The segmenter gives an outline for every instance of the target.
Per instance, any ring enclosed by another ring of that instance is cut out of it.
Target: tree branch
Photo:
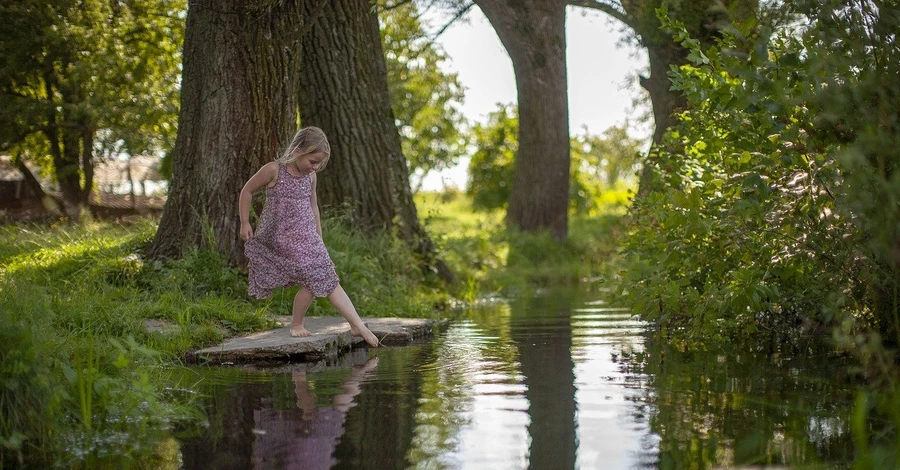
[[[439,37],[456,21],[465,15],[475,4],[474,2],[467,5],[459,11],[445,24],[438,31],[435,35],[431,37],[430,41],[435,41]]]
[[[569,5],[598,10],[605,13],[635,30],[636,26],[633,19],[628,16],[627,14],[616,9],[612,5],[593,0],[568,0]]]
[[[48,195],[43,189],[39,181],[25,164],[24,160],[19,153],[15,158],[15,164],[17,168],[23,174],[26,184],[40,201],[45,210],[59,216],[62,212],[60,202]]]
[[[395,3],[390,5],[385,5],[378,9],[379,12],[390,11],[394,9],[398,8],[402,6],[413,2],[415,0],[400,0]]]

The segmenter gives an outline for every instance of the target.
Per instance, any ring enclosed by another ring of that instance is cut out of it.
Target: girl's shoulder
[[[264,175],[268,181],[266,184],[266,188],[271,188],[277,183],[280,170],[282,166],[278,161],[272,161],[267,163],[260,169],[260,173]]]

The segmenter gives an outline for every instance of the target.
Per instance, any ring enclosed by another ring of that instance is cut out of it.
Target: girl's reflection
[[[337,463],[333,453],[344,431],[344,423],[347,411],[354,406],[354,399],[361,391],[360,387],[367,375],[378,366],[378,356],[369,358],[363,365],[353,367],[350,377],[340,386],[341,392],[333,395],[330,406],[316,406],[317,397],[309,389],[305,370],[292,373],[298,410],[284,410],[264,409],[255,411],[256,435],[254,446],[254,468],[305,469],[328,469]]]

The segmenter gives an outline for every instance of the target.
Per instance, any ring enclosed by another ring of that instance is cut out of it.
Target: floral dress
[[[275,287],[301,285],[317,297],[327,296],[340,284],[335,267],[317,230],[314,212],[311,203],[312,181],[310,173],[298,177],[290,174],[284,165],[279,164],[276,184],[266,189],[266,200],[256,232],[245,244],[245,252],[249,260],[249,296],[256,298],[269,298]]]

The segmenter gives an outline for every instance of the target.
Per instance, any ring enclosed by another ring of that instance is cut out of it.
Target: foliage
[[[423,176],[431,171],[439,171],[455,164],[466,151],[465,119],[459,109],[464,97],[464,91],[456,74],[442,69],[448,58],[440,46],[427,36],[420,21],[418,8],[414,2],[407,2],[388,9],[380,9],[381,35],[384,47],[392,106],[402,140],[403,151],[409,162],[410,171],[419,173]]]
[[[473,207],[485,210],[505,208],[508,202],[514,167],[515,156],[518,146],[518,117],[517,108],[510,104],[498,104],[498,110],[489,113],[486,124],[477,123],[472,130],[473,143],[475,150],[470,161],[468,171],[469,179],[466,192],[472,197]]]
[[[642,142],[629,136],[625,127],[614,126],[606,130],[602,136],[592,135],[587,130],[571,139],[570,212],[584,215],[598,212],[604,208],[600,200],[607,191],[615,192],[635,184],[634,176],[639,167],[638,158]],[[472,133],[476,150],[469,164],[469,178],[467,193],[472,197],[474,206],[479,209],[490,210],[505,208],[507,204],[514,171],[515,156],[518,146],[518,114],[515,106],[501,104],[496,111],[490,113],[485,124],[475,124]]]
[[[785,337],[795,335],[811,325],[832,324],[846,312],[886,334],[897,334],[897,260],[892,258],[900,232],[897,221],[900,180],[892,168],[890,149],[898,148],[898,121],[895,113],[886,111],[897,107],[898,45],[895,39],[896,7],[858,10],[854,2],[795,2],[788,11],[811,22],[804,28],[761,29],[760,35],[751,35],[754,25],[738,25],[728,30],[716,46],[703,50],[678,22],[667,23],[683,46],[688,47],[690,63],[672,72],[673,86],[685,94],[690,106],[649,163],[656,173],[658,188],[635,203],[625,250],[632,261],[627,279],[632,299],[642,312],[676,334],[708,342],[764,333]],[[752,47],[735,47],[747,41]]]
[[[30,1],[6,2],[0,9],[4,21],[0,29],[0,58],[0,94],[6,104],[0,111],[0,150],[21,154],[62,180],[89,170],[96,151],[103,156],[159,154],[172,146],[175,134],[185,2],[181,0],[149,0],[122,2],[57,0],[53,2]],[[79,184],[76,178],[69,184]]]

